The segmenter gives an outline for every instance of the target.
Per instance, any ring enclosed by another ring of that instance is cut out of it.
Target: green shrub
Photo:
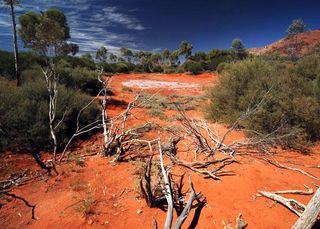
[[[163,69],[163,73],[168,74],[172,74],[176,72],[176,68],[172,66],[167,66],[169,67],[164,67]]]
[[[293,129],[302,131],[300,137],[305,137],[306,140],[315,140],[320,139],[320,123],[319,119],[320,111],[320,94],[319,73],[316,77],[309,72],[316,72],[318,67],[314,64],[310,66],[310,61],[301,60],[297,66],[293,67],[286,67],[260,60],[247,60],[235,63],[230,63],[224,71],[217,84],[209,93],[211,104],[208,109],[208,114],[209,118],[222,121],[231,124],[250,107],[253,107],[260,102],[263,96],[267,96],[259,111],[246,120],[241,123],[243,127],[257,131],[261,133],[270,133],[282,126],[283,131]],[[301,69],[305,70],[309,67],[307,75],[302,74]]]
[[[185,62],[183,66],[184,67],[184,71],[189,72],[190,72],[195,75],[201,73],[203,70],[201,64],[197,62],[190,60],[189,60]]]
[[[51,149],[52,144],[49,132],[48,109],[48,96],[46,87],[43,78],[36,81],[26,83],[21,87],[16,87],[5,81],[0,81],[0,121],[1,125],[0,138],[0,148],[5,149],[11,149],[15,151],[24,150],[34,150],[32,149],[42,150]],[[67,89],[63,86],[59,86],[58,91],[58,97],[56,119],[55,126],[64,115],[63,121],[56,130],[56,134],[59,142],[59,148],[63,147],[74,132],[76,127],[76,117],[81,108],[91,100],[90,96],[85,95],[78,91]],[[91,122],[97,118],[100,112],[98,108],[94,104],[83,111],[79,125],[83,126]]]
[[[101,86],[98,81],[97,76],[97,72],[92,70],[89,70],[85,68],[77,67],[76,68],[62,67],[58,65],[57,67],[57,71],[59,76],[59,81],[68,87],[75,89],[80,89],[84,92],[88,93],[92,95],[96,95],[99,91],[101,87]]]
[[[219,64],[216,70],[218,73],[222,73],[224,69],[225,70],[228,66],[228,63],[224,62],[223,62]]]
[[[127,64],[123,62],[119,62],[121,63],[112,64],[111,67],[112,65],[112,71],[115,73],[129,73],[129,69]]]

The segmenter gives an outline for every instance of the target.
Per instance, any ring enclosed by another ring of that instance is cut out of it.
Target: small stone
[[[116,203],[112,205],[115,207],[117,207],[119,205]]]
[[[142,210],[140,209],[138,209],[137,212],[137,214],[142,214]]]

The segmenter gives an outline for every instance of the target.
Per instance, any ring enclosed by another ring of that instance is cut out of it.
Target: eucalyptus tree
[[[231,46],[231,50],[236,54],[237,58],[242,59],[246,57],[246,50],[244,45],[241,39],[237,38],[235,38],[232,42]]]
[[[62,11],[55,9],[50,9],[42,13],[28,12],[19,17],[20,26],[19,30],[19,34],[25,46],[34,50],[45,58],[47,65],[42,70],[46,83],[49,100],[49,106],[48,113],[50,134],[53,141],[53,158],[55,162],[58,143],[57,141],[56,130],[58,126],[62,123],[64,116],[62,117],[60,121],[57,121],[58,82],[58,75],[55,69],[54,58],[60,54],[61,47],[67,46],[67,41],[70,37],[70,32],[66,17]]]
[[[184,55],[185,59],[188,59],[192,54],[193,45],[190,43],[186,41],[182,41],[180,44],[179,49],[179,55]]]
[[[166,64],[170,61],[169,60],[171,54],[169,49],[167,48],[165,48],[162,53],[162,60],[164,64]]]
[[[305,31],[306,26],[303,20],[301,19],[296,19],[294,20],[293,20],[291,24],[288,28],[286,32],[288,35],[288,37],[292,37],[296,35]]]
[[[179,59],[179,52],[180,54],[179,50],[177,50],[173,51],[170,55],[169,59],[170,61],[170,65],[176,64],[176,63]]]
[[[97,50],[96,53],[96,59],[102,62],[106,62],[107,60],[107,52],[108,52],[106,48],[103,46]]]
[[[3,3],[4,5],[9,7],[10,9],[12,23],[13,41],[14,52],[15,66],[15,77],[17,82],[17,86],[20,86],[21,84],[21,74],[19,62],[19,54],[17,40],[16,20],[15,15],[15,6],[21,5],[19,0],[3,0]]]
[[[133,57],[133,53],[132,50],[128,49],[129,48],[122,47],[120,50],[120,52],[122,56],[123,57],[127,60],[125,61],[131,62],[131,58]]]
[[[110,61],[114,63],[117,62],[118,58],[118,56],[113,53],[110,53],[109,58]]]

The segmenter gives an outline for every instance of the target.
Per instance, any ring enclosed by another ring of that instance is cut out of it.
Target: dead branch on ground
[[[275,201],[282,204],[282,205],[286,207],[293,212],[299,216],[301,216],[306,207],[306,206],[297,201],[293,199],[288,199],[274,193],[273,192],[259,191],[258,193],[262,196],[266,197]]]
[[[279,168],[295,171],[307,176],[311,178],[316,180],[320,180],[318,177],[316,177],[313,175],[300,169],[294,167],[290,167],[282,164],[276,161],[277,160],[272,160],[265,158],[263,158],[264,160],[273,165]]]
[[[170,229],[172,225],[173,215],[174,203],[173,186],[172,181],[170,178],[170,170],[169,168],[165,168],[164,164],[164,160],[163,158],[164,154],[162,150],[162,146],[161,141],[159,136],[158,141],[158,148],[160,156],[160,161],[163,178],[164,183],[163,186],[163,192],[166,198],[168,206],[167,211],[167,215],[164,227],[166,229]],[[193,205],[192,205],[194,201],[198,201],[197,206],[202,206],[206,204],[206,200],[205,198],[201,201],[199,200],[203,197],[201,193],[196,193],[194,189],[191,177],[189,177],[189,181],[190,195],[189,199],[178,217],[173,227],[175,229],[179,229],[185,221],[188,216]]]
[[[235,162],[238,162],[232,156],[228,156],[224,158],[215,160],[213,159],[209,159],[205,161],[199,162],[194,162],[192,163],[178,159],[176,154],[177,150],[177,145],[181,138],[171,138],[168,143],[162,145],[162,151],[168,155],[173,163],[174,164],[179,165],[192,171],[202,175],[205,178],[211,178],[219,181],[221,176],[227,176],[236,175],[232,171],[222,170],[225,166],[229,165]],[[215,165],[215,167],[210,169],[208,167],[213,166],[211,165]]]
[[[317,220],[318,215],[319,217],[320,211],[320,189],[318,189],[315,194],[309,202],[304,211],[300,217],[293,226],[292,229],[311,229]]]

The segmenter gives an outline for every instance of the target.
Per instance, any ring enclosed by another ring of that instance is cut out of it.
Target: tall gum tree
[[[17,86],[20,86],[21,84],[21,73],[19,63],[19,55],[17,39],[16,23],[15,14],[15,7],[16,5],[20,5],[20,1],[18,0],[3,0],[3,4],[9,7],[10,9],[11,16],[12,20],[12,24],[13,40],[14,53],[15,63],[15,77],[17,82]]]

